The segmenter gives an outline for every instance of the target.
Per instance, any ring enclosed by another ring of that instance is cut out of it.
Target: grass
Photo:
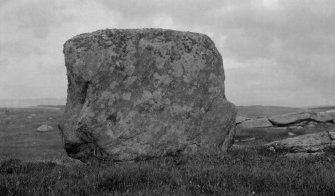
[[[64,110],[47,109],[41,108],[8,108],[6,114],[2,114],[1,111],[6,110],[0,108],[0,160],[11,158],[18,158],[25,161],[29,161],[51,159],[55,158],[59,159],[65,156],[60,135],[57,126]],[[51,126],[55,129],[49,132],[37,132],[37,128],[44,124]]]
[[[7,195],[134,195],[335,195],[335,154],[327,151],[324,156],[293,160],[285,157],[280,154],[273,154],[261,148],[251,148],[246,150],[235,150],[228,154],[202,155],[190,157],[168,157],[130,163],[122,163],[106,165],[92,165],[78,164],[70,166],[59,165],[49,162],[22,162],[16,159],[2,161],[0,165],[0,195]]]
[[[236,148],[228,154],[201,155],[188,157],[169,157],[159,158],[143,161],[102,165],[91,165],[81,164],[70,159],[65,154],[57,126],[63,110],[45,108],[27,108],[9,109],[6,114],[0,114],[0,195],[119,195],[335,195],[335,152],[326,152],[321,156],[302,159],[291,159],[279,154],[274,154],[265,150],[258,146],[271,141],[289,137],[288,131],[298,135],[329,130],[335,126],[320,126],[310,129],[306,128],[297,130],[289,129],[285,130],[268,128],[264,129],[253,129],[239,130],[236,136],[237,144],[248,148]],[[53,126],[54,130],[50,132],[37,132],[36,129],[42,124],[47,124]],[[245,108],[246,112],[256,116],[262,115],[264,109],[260,112]],[[255,137],[255,140],[244,142],[242,140]],[[31,117],[31,113],[36,115]]]

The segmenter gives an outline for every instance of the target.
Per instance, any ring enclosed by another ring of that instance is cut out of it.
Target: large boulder
[[[64,44],[65,65],[67,69],[68,83],[68,94],[65,112],[59,126],[64,140],[66,152],[72,157],[85,161],[93,159],[117,161],[135,160],[172,154],[189,154],[221,150],[226,152],[232,144],[235,133],[235,122],[236,110],[233,104],[226,100],[224,89],[224,82],[225,78],[221,56],[210,38],[202,34],[159,29],[148,29],[126,30],[108,29],[75,36]]]

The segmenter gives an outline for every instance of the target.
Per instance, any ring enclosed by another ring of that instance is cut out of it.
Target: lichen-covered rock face
[[[59,126],[64,140],[65,148],[69,156],[85,161],[92,159],[119,161],[133,160],[182,153],[188,154],[221,150],[225,151],[231,146],[235,132],[235,121],[236,111],[234,105],[226,100],[224,90],[224,73],[221,56],[210,39],[206,35],[194,33],[159,29],[149,29],[127,30],[108,29],[76,36],[64,43],[64,51],[68,80],[68,94],[66,108],[63,118]]]

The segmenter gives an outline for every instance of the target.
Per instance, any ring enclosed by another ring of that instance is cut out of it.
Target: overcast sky
[[[108,28],[151,28],[155,27],[205,33],[212,38],[223,57],[226,79],[226,94],[228,99],[237,105],[270,105],[293,106],[326,105],[335,105],[335,0],[193,0],[47,0],[0,0],[0,99],[37,98],[54,97],[58,98],[66,97],[67,81],[62,50],[63,44],[66,40],[78,34]]]

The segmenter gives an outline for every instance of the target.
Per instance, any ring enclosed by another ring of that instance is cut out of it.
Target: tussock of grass
[[[131,163],[120,163],[101,166],[80,164],[71,166],[58,165],[54,163],[23,162],[15,159],[0,162],[0,195],[106,195],[112,193],[116,195],[195,195],[203,194],[218,195],[318,195],[335,195],[335,154],[327,151],[324,156],[293,160],[267,151],[263,149],[253,148],[250,149],[233,151],[227,155],[218,154],[214,155],[205,155],[189,157],[171,157],[159,158],[148,161],[142,161]]]

